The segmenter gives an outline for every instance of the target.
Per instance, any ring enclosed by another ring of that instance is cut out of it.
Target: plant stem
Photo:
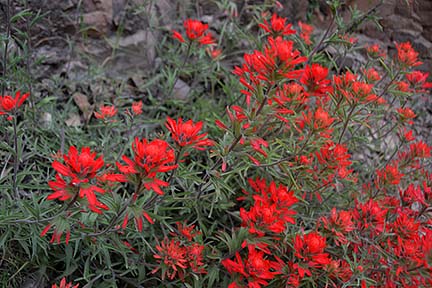
[[[176,76],[170,88],[168,94],[167,92],[167,97],[169,98],[173,92],[173,91],[178,80],[180,75],[179,73],[183,70],[185,66],[187,61],[188,61],[191,54],[191,52],[192,42],[189,42],[188,45],[185,59],[184,60],[180,67],[180,69],[176,70]]]
[[[345,133],[351,117],[355,109],[356,105],[353,105],[350,110],[346,120],[344,124],[343,129],[340,135],[338,142],[340,144],[344,134]]]
[[[15,153],[14,154],[14,161],[13,186],[13,190],[15,194],[16,198],[16,200],[20,199],[20,196],[17,187],[17,177],[19,166],[19,162],[18,151],[19,153],[18,144],[18,139],[17,122],[16,107],[14,112],[13,119],[13,131],[14,149]]]

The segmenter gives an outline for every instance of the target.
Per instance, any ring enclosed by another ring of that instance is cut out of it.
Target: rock
[[[423,26],[418,23],[412,19],[408,18],[404,18],[400,16],[396,15],[391,15],[391,16],[384,18],[380,21],[381,25],[386,29],[390,29],[394,31],[405,30],[410,30],[421,33],[423,30]]]
[[[185,100],[187,99],[191,89],[189,85],[180,79],[178,79],[175,84],[174,86],[173,93],[173,97],[176,99],[181,100]]]
[[[83,15],[83,22],[87,27],[86,32],[89,36],[94,37],[99,37],[107,34],[110,30],[111,22],[110,23],[111,20],[108,14],[102,11],[93,11],[95,12],[90,12]]]
[[[69,127],[77,127],[82,126],[82,124],[80,116],[77,114],[71,113],[73,114],[69,114],[69,117],[66,121],[65,119],[65,124]]]
[[[395,31],[391,33],[392,37],[392,40],[401,43],[399,42],[404,42],[408,41],[412,42],[418,37],[420,37],[421,32],[411,30],[403,29],[401,30]]]
[[[432,58],[432,43],[425,38],[421,36],[418,36],[413,42],[413,46],[416,50],[418,52],[424,57],[425,56]]]

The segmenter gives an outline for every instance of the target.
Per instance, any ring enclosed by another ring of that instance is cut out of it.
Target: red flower
[[[206,146],[212,146],[213,142],[210,140],[205,138],[207,135],[207,133],[199,134],[203,124],[201,121],[194,124],[192,120],[185,121],[184,123],[181,117],[175,121],[168,116],[166,124],[167,129],[171,132],[171,136],[178,146],[183,147],[192,147],[198,150],[204,150]]]
[[[88,206],[91,211],[98,213],[103,213],[99,208],[108,210],[107,206],[97,200],[95,192],[103,194],[106,191],[90,182],[95,179],[97,174],[103,166],[104,162],[102,157],[96,158],[96,153],[92,153],[89,147],[83,147],[80,154],[76,148],[77,147],[71,146],[68,153],[63,156],[64,164],[56,160],[52,163],[52,167],[57,171],[56,179],[55,181],[51,181],[47,184],[55,191],[46,198],[49,200],[57,199],[64,201],[74,198],[78,192],[79,198],[86,198],[88,202]]]
[[[241,279],[246,278],[248,282],[248,288],[259,288],[268,285],[268,280],[272,280],[276,275],[281,274],[281,270],[282,266],[279,262],[265,259],[264,251],[257,251],[254,245],[248,244],[248,255],[244,261],[241,257],[239,252],[236,253],[236,257],[235,261],[228,259],[221,260],[221,264],[227,269],[230,274],[238,273]],[[237,284],[232,283],[230,287],[244,287],[242,286],[236,286]]]
[[[59,225],[55,225],[56,226],[60,226],[55,228],[54,229],[53,234],[51,238],[50,243],[54,243],[55,242],[58,244],[60,244],[63,233],[66,232],[65,238],[65,242],[67,246],[68,245],[70,237],[70,228],[68,224],[64,225],[63,223]],[[48,232],[54,225],[52,224],[50,223],[46,225],[46,226],[40,234],[40,237],[44,237]]]
[[[0,115],[8,114],[9,112],[13,112],[13,110],[19,108],[23,103],[29,96],[31,94],[27,93],[21,95],[21,91],[17,91],[15,95],[15,97],[9,96],[11,95],[0,96]]]
[[[193,225],[187,226],[180,222],[176,222],[177,226],[177,231],[178,229],[179,234],[186,238],[188,241],[192,241],[192,239],[196,236],[201,234],[202,233],[198,231],[194,231],[195,225]],[[174,233],[173,235],[175,235]]]
[[[314,27],[310,25],[304,23],[300,21],[299,20],[298,24],[300,28],[301,31],[300,36],[305,42],[307,45],[311,45],[312,43],[312,41],[310,39],[310,37],[313,31],[314,31]]]
[[[156,246],[157,253],[153,257],[157,259],[158,263],[163,265],[162,272],[162,279],[163,281],[167,275],[170,280],[174,279],[177,273],[181,279],[184,277],[184,271],[188,266],[188,260],[187,249],[182,246],[180,242],[173,239],[170,241],[169,239],[165,238],[160,245]],[[161,265],[151,272],[154,273],[161,269]]]
[[[371,233],[376,235],[382,232],[384,229],[385,222],[388,209],[382,208],[377,202],[372,199],[365,203],[356,203],[356,207],[353,211],[353,216],[357,223],[359,230],[371,230]]]
[[[367,46],[366,49],[367,53],[370,57],[375,58],[383,57],[385,56],[385,52],[383,52],[378,44],[372,44],[374,45]]]
[[[388,184],[393,185],[398,185],[404,175],[404,174],[399,171],[398,163],[396,162],[395,162],[391,165],[387,165],[383,170],[379,170],[375,173],[377,173],[377,179],[378,183]]]
[[[127,210],[133,212],[131,213],[134,219],[135,226],[137,230],[137,231],[142,232],[143,228],[143,219],[145,218],[150,224],[154,224],[154,222],[150,215],[140,207],[134,207]],[[129,213],[128,211],[123,219],[122,228],[123,229],[125,229],[128,223],[129,219]]]
[[[310,233],[303,236],[296,235],[293,243],[294,247],[295,255],[302,263],[295,264],[294,266],[298,271],[301,277],[305,275],[311,276],[312,275],[309,268],[320,268],[330,263],[331,261],[328,253],[324,253],[326,246],[326,238],[322,236],[315,232]]]
[[[177,39],[179,42],[184,43],[185,41],[183,37],[180,33],[176,31],[172,31],[173,33],[172,37],[175,39]]]
[[[265,179],[257,179],[255,180],[249,179],[250,186],[259,194],[253,195],[254,203],[252,207],[247,212],[244,208],[240,208],[240,215],[243,227],[249,227],[249,232],[257,235],[261,237],[270,232],[277,233],[281,233],[285,230],[288,223],[294,224],[296,220],[292,217],[297,213],[289,208],[298,201],[293,192],[288,190],[285,186],[281,185],[277,186],[273,181],[267,187]]]
[[[163,191],[161,190],[160,186],[168,187],[168,183],[156,178],[158,172],[166,172],[177,168],[177,165],[170,165],[174,162],[175,156],[174,151],[169,147],[168,143],[162,140],[158,139],[148,142],[145,138],[141,141],[136,137],[132,147],[134,154],[134,159],[132,160],[126,156],[121,157],[126,163],[126,165],[121,165],[118,161],[117,164],[119,171],[127,175],[137,175],[141,184],[144,181],[143,185],[148,190],[152,189],[160,195],[163,195]]]
[[[287,19],[285,18],[280,17],[276,14],[274,12],[269,24],[265,19],[263,24],[259,24],[260,27],[268,33],[270,33],[274,36],[295,34],[295,30],[291,29],[292,24],[285,24]]]
[[[211,47],[206,49],[206,50],[210,57],[213,57],[211,58],[216,59],[221,56],[222,52],[222,49],[217,49],[212,46]]]
[[[413,71],[413,72],[406,74],[406,78],[410,83],[414,87],[427,89],[428,88],[432,88],[432,84],[431,82],[427,82],[427,79],[429,75],[429,73],[424,73],[420,71]]]
[[[134,102],[132,105],[132,112],[135,114],[133,115],[138,115],[142,114],[143,102],[141,101],[137,101],[139,102]]]
[[[193,272],[203,274],[207,273],[207,272],[204,268],[203,256],[203,252],[205,247],[202,245],[197,243],[193,243],[189,246],[186,246],[188,258],[189,265]]]
[[[422,141],[420,141],[410,145],[410,155],[414,158],[427,158],[431,157],[431,149],[432,147],[427,145],[427,144]]]
[[[294,79],[299,78],[302,74],[302,70],[295,70],[296,66],[306,61],[307,57],[302,57],[299,51],[294,49],[294,44],[292,41],[284,40],[281,36],[274,38],[269,38],[266,46],[263,52],[259,51],[255,51],[251,54],[245,54],[244,59],[245,63],[240,67],[236,66],[233,72],[236,75],[240,76],[240,83],[248,89],[240,91],[247,96],[247,104],[250,105],[250,98],[256,86],[259,86],[264,80],[265,84],[270,84],[277,80],[280,80],[284,78]]]
[[[334,207],[328,217],[323,217],[322,219],[325,229],[329,230],[335,236],[334,238],[336,245],[344,244],[348,243],[346,236],[346,234],[356,229],[352,220],[352,213],[348,211],[338,211]]]
[[[332,169],[336,170],[337,175],[342,178],[346,178],[353,170],[346,170],[351,164],[350,158],[351,156],[348,152],[348,150],[345,145],[340,144],[336,144],[330,141],[323,145],[319,152],[320,153],[316,152],[316,156],[320,164],[325,165],[328,169]]]
[[[183,24],[186,31],[187,38],[191,41],[197,41],[202,45],[213,44],[216,42],[215,41],[211,35],[212,34],[207,33],[208,28],[208,24],[205,24],[198,20],[188,19],[186,20],[185,20]],[[173,37],[183,43],[185,41],[183,37],[179,32],[175,31],[173,31]]]
[[[373,68],[369,68],[368,70],[364,69],[363,72],[365,77],[368,82],[375,82],[380,80],[381,78],[381,77],[377,71]]]
[[[76,288],[80,285],[78,284],[74,286],[71,286],[74,284],[70,283],[66,283],[66,281],[65,277],[63,277],[58,287],[56,284],[53,284],[51,288]]]
[[[304,74],[299,81],[307,87],[308,93],[320,96],[324,95],[328,92],[332,92],[332,88],[330,85],[331,80],[327,79],[328,73],[328,69],[318,64],[312,64],[312,66],[309,65],[305,67]]]
[[[400,64],[406,68],[422,65],[422,62],[418,61],[417,56],[418,58],[418,53],[414,50],[409,42],[405,42],[400,44],[396,43],[395,45],[397,50],[397,59]]]
[[[105,106],[103,105],[99,107],[99,112],[95,112],[94,114],[96,118],[104,120],[109,118],[113,118],[117,113],[117,108],[116,110],[115,106]]]
[[[402,121],[407,121],[408,124],[413,124],[413,121],[410,120],[413,119],[417,116],[416,115],[410,108],[398,108],[397,111],[399,113],[399,117],[400,115]]]

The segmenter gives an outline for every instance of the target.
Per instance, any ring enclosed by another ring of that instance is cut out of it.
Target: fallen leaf
[[[84,119],[87,124],[92,115],[94,110],[94,106],[89,104],[88,97],[85,95],[81,93],[77,92],[72,96],[75,103],[83,114]]]

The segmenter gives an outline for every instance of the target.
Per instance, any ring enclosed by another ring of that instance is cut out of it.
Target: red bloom
[[[175,156],[174,151],[169,147],[168,143],[162,140],[158,139],[148,142],[145,138],[141,141],[136,137],[132,147],[134,154],[134,159],[132,160],[125,155],[121,158],[126,162],[126,165],[121,165],[118,161],[117,164],[119,171],[127,175],[137,175],[141,184],[144,180],[143,184],[147,190],[153,189],[158,195],[163,195],[163,191],[161,190],[160,186],[168,187],[168,183],[156,178],[158,172],[166,172],[174,169],[178,166],[170,164],[174,162]]]
[[[248,244],[248,255],[244,261],[241,257],[239,252],[236,253],[236,257],[235,261],[228,259],[221,260],[221,264],[227,269],[230,274],[238,273],[241,278],[246,278],[248,282],[248,288],[259,288],[268,285],[268,280],[272,280],[276,275],[281,274],[282,265],[278,262],[265,259],[264,251],[257,251],[254,245]],[[232,283],[230,287],[244,287],[242,286],[236,286]]]
[[[417,88],[422,88],[426,89],[428,88],[432,88],[432,84],[431,82],[427,82],[427,79],[429,75],[429,73],[424,73],[420,71],[413,71],[413,72],[406,74],[406,78],[410,83],[413,86]]]
[[[414,158],[427,158],[431,157],[431,149],[432,147],[427,145],[427,144],[422,141],[420,141],[410,145],[410,155]]]
[[[398,108],[397,111],[399,113],[399,117],[400,115],[402,121],[407,121],[408,124],[413,124],[413,121],[410,120],[413,119],[417,116],[416,115],[410,108]]]
[[[240,67],[235,67],[233,74],[240,76],[240,83],[248,89],[240,91],[247,96],[247,104],[250,105],[250,98],[256,86],[260,85],[263,80],[267,84],[272,83],[276,80],[280,80],[284,78],[294,79],[299,78],[302,74],[302,70],[295,70],[296,66],[306,61],[307,57],[302,57],[299,51],[294,49],[294,44],[292,41],[284,40],[282,37],[268,38],[268,45],[266,45],[263,52],[259,51],[255,51],[251,54],[245,54],[244,59],[245,63]]]
[[[138,115],[142,114],[143,102],[141,101],[137,101],[139,102],[134,102],[132,105],[132,111],[134,115]]]
[[[211,58],[216,59],[221,56],[222,52],[222,49],[217,49],[212,46],[206,49],[206,50],[210,57],[213,57]]]
[[[320,268],[330,263],[331,261],[328,253],[324,253],[326,246],[326,238],[322,236],[315,232],[312,232],[303,236],[297,235],[295,236],[293,245],[294,247],[295,255],[301,262],[294,265],[302,278],[305,274],[311,276],[310,268]]]
[[[328,92],[332,92],[332,88],[330,85],[331,80],[327,79],[328,73],[328,69],[318,64],[312,64],[312,66],[309,65],[305,67],[304,73],[300,80],[300,82],[306,86],[308,93],[320,96],[324,95]]]
[[[369,69],[363,71],[365,77],[368,82],[375,82],[380,80],[381,78],[381,77],[377,71],[373,68],[369,68]]]
[[[300,28],[301,31],[300,36],[305,42],[307,45],[311,45],[312,43],[312,41],[310,39],[310,37],[313,31],[314,31],[314,27],[303,22],[299,21],[298,24]]]
[[[409,42],[405,42],[400,44],[396,43],[395,45],[397,50],[397,59],[400,64],[406,68],[422,65],[422,62],[418,61],[417,56],[418,58],[418,53],[414,50]]]
[[[175,39],[177,39],[179,42],[184,43],[185,41],[183,37],[180,33],[176,31],[172,31],[173,33],[172,37]]]
[[[205,269],[204,270],[203,253],[205,247],[203,245],[196,243],[192,243],[190,246],[186,246],[188,258],[189,265],[193,272],[203,274],[207,273]]]
[[[355,228],[354,224],[352,220],[352,213],[348,211],[337,211],[336,208],[333,208],[329,216],[321,218],[324,225],[325,229],[329,230],[336,237],[334,237],[336,245],[344,244],[348,243],[346,236],[346,234],[354,230]]]
[[[320,164],[325,165],[329,169],[334,169],[339,177],[344,178],[348,176],[353,170],[347,170],[348,166],[350,166],[352,162],[348,159],[352,156],[348,152],[348,150],[345,145],[340,144],[336,144],[330,141],[329,141],[320,149],[319,153],[316,151],[316,156]]]
[[[115,106],[105,106],[103,105],[99,107],[99,112],[95,112],[94,114],[96,118],[104,120],[106,119],[113,118],[117,113],[117,108],[116,110]]]
[[[267,187],[265,179],[257,179],[255,180],[249,179],[250,186],[259,194],[253,195],[254,203],[248,212],[243,208],[240,209],[240,216],[242,219],[242,227],[249,227],[249,232],[263,237],[267,232],[281,233],[285,230],[288,223],[294,224],[295,220],[292,216],[297,213],[289,208],[298,201],[293,192],[288,190],[285,186],[281,185],[277,186],[273,181]]]
[[[97,153],[92,153],[89,147],[83,147],[80,154],[76,148],[77,147],[71,146],[68,153],[63,156],[64,164],[56,160],[52,163],[52,167],[57,171],[56,180],[54,181],[50,181],[48,184],[55,192],[47,197],[48,200],[58,199],[62,201],[74,198],[77,192],[80,198],[86,198],[88,202],[88,206],[91,211],[98,213],[103,213],[99,208],[108,210],[107,206],[97,200],[95,192],[103,194],[106,191],[92,183],[90,181],[96,178],[96,175],[104,165],[103,157],[95,158]]]
[[[295,34],[295,30],[291,29],[292,24],[285,24],[287,19],[285,18],[280,17],[276,14],[274,12],[269,24],[265,19],[263,24],[259,24],[260,27],[268,33],[272,33],[272,36],[285,35]]]
[[[40,234],[40,237],[44,237],[53,226],[59,226],[54,228],[53,234],[51,238],[50,243],[54,243],[55,242],[58,244],[60,244],[63,233],[66,232],[65,239],[65,244],[68,245],[70,237],[70,228],[68,224],[64,225],[63,223],[59,225],[49,223],[46,226]]]
[[[359,230],[371,230],[371,233],[376,235],[380,233],[384,230],[384,225],[386,218],[386,216],[388,209],[382,208],[377,202],[372,199],[365,203],[356,203],[356,207],[353,211],[353,216],[357,223]]]
[[[15,97],[9,96],[11,95],[0,96],[0,115],[8,114],[8,113],[13,111],[15,109],[19,108],[23,103],[29,96],[31,94],[27,93],[21,95],[21,91],[17,91],[15,95]]]
[[[167,275],[170,280],[174,279],[177,273],[181,279],[184,277],[184,270],[188,267],[188,262],[187,249],[184,248],[179,241],[171,240],[165,238],[160,245],[156,246],[157,253],[152,257],[158,259],[159,264],[162,264],[162,280],[164,280]],[[151,271],[154,273],[161,269],[161,266],[160,266]]]
[[[192,239],[196,236],[201,234],[202,233],[198,231],[194,231],[195,225],[193,225],[187,226],[180,222],[177,222],[177,229],[180,235],[181,235],[187,239],[188,241],[192,241]]]
[[[74,284],[70,283],[66,283],[66,281],[65,277],[63,277],[58,287],[56,284],[53,284],[51,288],[76,288],[80,285],[78,284],[74,285],[76,286],[71,286]]]
[[[192,147],[198,150],[204,150],[206,146],[213,146],[213,141],[206,139],[207,133],[199,134],[203,124],[201,121],[194,124],[192,120],[185,121],[184,123],[181,117],[175,121],[168,116],[166,124],[167,129],[171,132],[171,136],[176,143],[181,147]]]
[[[372,44],[374,45],[367,46],[366,49],[368,55],[373,58],[383,57],[385,56],[385,52],[383,52],[378,44]]]
[[[202,45],[213,44],[216,42],[215,41],[211,35],[212,34],[207,33],[208,29],[208,24],[205,24],[198,20],[190,19],[186,19],[183,24],[186,31],[187,38],[191,41],[197,41]],[[175,31],[173,31],[173,37],[183,43],[185,41],[183,37],[179,32]]]
[[[133,212],[131,213],[134,219],[135,226],[137,230],[137,231],[142,232],[143,228],[143,219],[145,218],[150,224],[154,224],[154,222],[150,215],[140,207],[134,207],[127,210]],[[128,211],[123,219],[122,228],[123,229],[125,229],[128,223],[129,219],[129,213]]]
[[[379,170],[375,173],[377,173],[377,179],[378,183],[388,184],[393,185],[398,185],[404,175],[404,174],[399,171],[398,163],[394,161],[393,165],[387,165],[383,170]]]

